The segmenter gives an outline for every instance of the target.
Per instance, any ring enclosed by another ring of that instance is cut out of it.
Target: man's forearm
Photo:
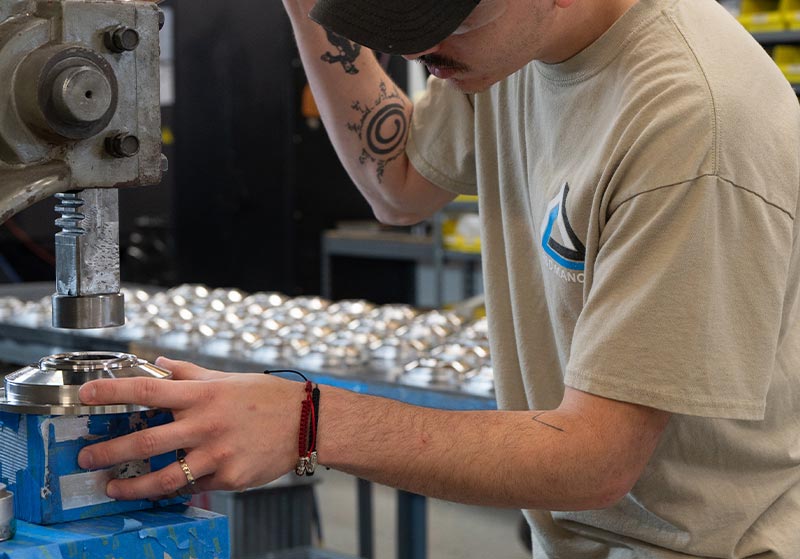
[[[433,497],[473,504],[554,510],[594,509],[607,507],[626,494],[638,477],[657,441],[648,430],[628,433],[613,433],[617,428],[602,420],[605,425],[594,425],[592,419],[565,406],[549,412],[454,412],[415,407],[388,400],[359,395],[324,386],[320,414],[319,459],[322,464],[380,483]],[[613,403],[628,407],[624,412],[648,414],[647,410],[625,404]]]
[[[403,221],[402,214],[407,213],[413,217],[420,213],[429,213],[428,200],[408,195],[403,192],[409,164],[405,151],[412,111],[412,105],[406,95],[392,82],[371,51],[326,30],[309,20],[307,15],[315,2],[305,0],[283,0],[291,20],[306,74],[323,121],[340,159],[355,183],[370,203],[379,218],[386,217],[387,221]]]

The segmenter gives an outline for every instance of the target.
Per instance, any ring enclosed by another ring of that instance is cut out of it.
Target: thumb
[[[224,373],[209,370],[198,366],[189,362],[176,360],[172,360],[162,356],[155,360],[156,366],[163,368],[171,372],[174,380],[208,380],[224,376]]]

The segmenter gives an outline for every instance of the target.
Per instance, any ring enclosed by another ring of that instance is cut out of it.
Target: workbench
[[[227,371],[250,372],[264,370],[265,364],[232,357],[217,357],[194,352],[161,348],[149,341],[135,341],[129,342],[88,334],[84,331],[41,329],[0,323],[0,361],[22,365],[32,363],[46,355],[71,351],[107,351],[131,353],[152,362],[162,354],[174,359],[186,360],[208,368]],[[355,392],[388,398],[420,406],[451,410],[486,410],[497,409],[493,394],[474,394],[456,390],[403,384],[395,371],[365,367],[357,369],[318,371],[302,371],[315,383],[343,388]],[[427,555],[427,506],[425,497],[399,490],[397,496],[397,559],[425,559]],[[359,556],[365,559],[374,559],[372,484],[360,478],[357,483],[358,501]],[[37,300],[53,292],[53,285],[49,283],[0,285],[0,297],[11,296],[24,300]],[[269,368],[279,368],[273,364]]]

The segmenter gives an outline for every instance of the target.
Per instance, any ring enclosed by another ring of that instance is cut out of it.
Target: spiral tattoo
[[[357,123],[348,123],[348,129],[358,134],[362,144],[362,152],[358,161],[363,165],[369,160],[377,164],[377,181],[382,182],[385,168],[388,163],[404,153],[408,127],[408,116],[406,112],[405,101],[396,88],[389,94],[385,83],[381,81],[380,88],[380,94],[371,106],[364,107],[359,100],[353,103],[352,108],[361,113],[361,120]]]

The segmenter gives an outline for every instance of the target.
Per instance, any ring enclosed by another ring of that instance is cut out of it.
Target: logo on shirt
[[[559,193],[547,206],[546,217],[542,225],[541,234],[541,246],[552,261],[548,261],[548,268],[565,281],[582,283],[584,279],[585,261],[585,247],[578,237],[570,224],[567,212],[567,199],[569,192],[569,184],[565,183]]]

